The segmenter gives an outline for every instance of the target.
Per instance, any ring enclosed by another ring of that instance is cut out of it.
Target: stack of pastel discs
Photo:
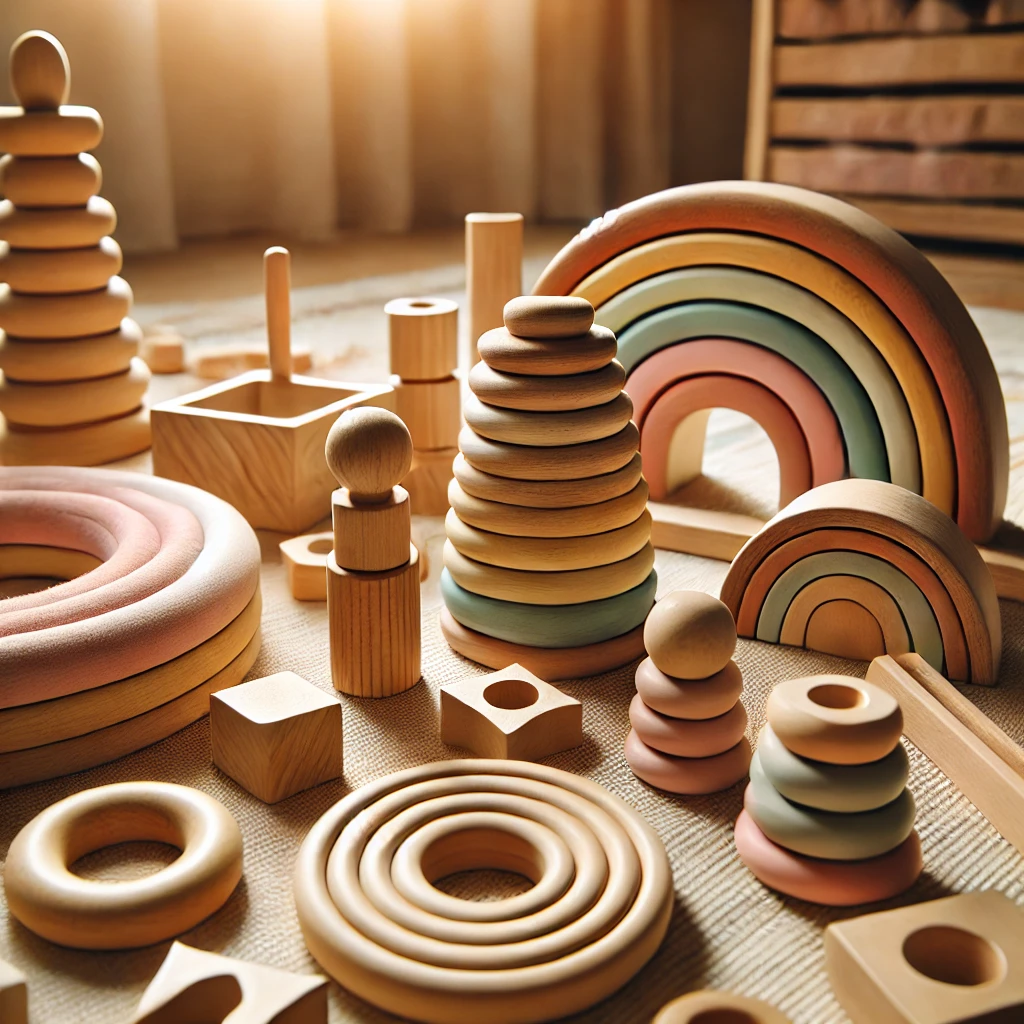
[[[748,717],[739,698],[743,687],[742,673],[732,659],[737,637],[733,616],[722,602],[700,591],[676,591],[661,600],[649,614],[643,636],[650,656],[639,665],[635,677],[637,692],[628,710],[632,727],[625,744],[626,759],[634,773],[649,784],[675,793],[702,794],[725,789],[746,777],[751,758],[751,747],[745,736]]]
[[[516,661],[547,679],[586,675],[626,663],[642,653],[642,625],[653,603],[656,587],[647,484],[642,477],[631,400],[621,391],[624,380],[613,333],[593,324],[594,308],[582,298],[537,296],[515,298],[504,307],[505,327],[486,332],[477,343],[482,361],[473,368],[468,382],[473,393],[464,410],[467,428],[461,433],[450,494],[442,589],[447,609],[441,623],[450,645],[473,659],[501,667]]]
[[[823,905],[847,906],[889,898],[912,886],[922,868],[920,841],[914,829],[915,802],[906,785],[910,765],[901,743],[902,715],[898,702],[880,688],[858,679],[829,675],[790,680],[775,687],[768,700],[766,724],[750,767],[750,781],[735,831],[738,854],[754,874],[769,887]]]

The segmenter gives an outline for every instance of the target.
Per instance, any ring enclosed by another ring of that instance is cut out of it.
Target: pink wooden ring
[[[663,501],[669,492],[667,468],[673,434],[678,426],[700,412],[718,407],[730,408],[746,414],[759,423],[771,439],[779,460],[780,476],[779,508],[811,488],[812,474],[807,442],[797,420],[787,406],[768,389],[743,378],[721,375],[690,377],[672,386],[655,403],[648,413],[641,434],[640,450],[652,500]]]
[[[831,861],[799,855],[774,843],[763,834],[745,809],[735,823],[735,840],[738,855],[751,872],[768,887],[802,900],[828,906],[852,906],[891,898],[905,891],[917,880],[923,866],[920,839],[915,831],[895,849],[880,856],[858,861]]]
[[[161,590],[183,575],[204,547],[203,531],[194,515],[184,507],[125,488],[116,495],[117,500],[86,494],[55,494],[51,491],[0,492],[0,506],[4,511],[4,525],[0,529],[0,542],[32,543],[52,547],[76,548],[80,529],[68,530],[69,520],[75,520],[77,508],[87,513],[94,522],[107,524],[111,536],[117,538],[117,547],[102,565],[88,573],[47,590],[11,599],[0,605],[0,637],[73,623],[133,603]],[[21,541],[6,541],[11,526]],[[8,523],[8,507],[13,505],[14,523]],[[47,513],[56,507],[65,514],[55,517]]]
[[[773,392],[790,410],[798,422],[808,447],[814,486],[844,477],[846,473],[846,451],[840,426],[834,411],[814,381],[800,368],[775,352],[757,345],[728,339],[698,339],[670,346],[660,350],[641,362],[630,374],[625,387],[634,404],[634,421],[642,431],[646,417],[658,398],[676,382],[691,377],[710,374],[724,374],[751,380]]]
[[[639,696],[648,707],[672,718],[695,720],[711,719],[724,714],[737,703],[742,693],[743,679],[736,662],[732,661],[721,671],[705,679],[687,680],[669,676],[656,667],[649,656],[639,664],[635,674],[635,683]]]
[[[665,754],[646,745],[631,728],[625,742],[625,754],[627,762],[635,775],[652,786],[671,792],[695,795],[716,792],[730,787],[746,777],[752,755],[750,744],[745,737],[729,750],[714,756],[702,758],[679,757]]]
[[[736,746],[743,737],[747,723],[747,717],[743,704],[737,701],[729,711],[713,718],[696,721],[675,718],[661,714],[646,705],[637,693],[629,706],[630,723],[635,733],[647,746],[663,753],[686,758],[706,758],[721,754]]]
[[[166,587],[131,604],[80,621],[0,638],[0,707],[11,707],[79,692],[147,670],[195,648],[234,620],[247,605],[259,586],[260,547],[254,533],[239,513],[225,502],[197,488],[164,479],[108,470],[61,467],[0,468],[0,494],[14,490],[46,490],[58,492],[87,492],[119,500],[123,490],[134,491],[184,507],[196,517],[204,534],[204,548],[184,573]]]

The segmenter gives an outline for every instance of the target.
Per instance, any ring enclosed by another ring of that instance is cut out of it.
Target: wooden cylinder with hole
[[[442,380],[418,381],[404,380],[393,374],[389,381],[395,392],[395,411],[408,427],[412,439],[414,450],[436,450],[456,447],[461,426],[460,383],[456,377],[450,376]]]
[[[344,570],[360,572],[379,572],[397,568],[407,562],[411,527],[409,493],[402,487],[393,487],[391,498],[381,503],[366,503],[354,501],[348,488],[339,488],[332,493],[332,516],[334,536],[334,555],[337,565]]]
[[[440,298],[396,298],[385,305],[385,313],[388,317],[391,372],[406,381],[431,381],[449,378],[458,365],[457,341],[458,325],[458,306],[454,301]],[[421,447],[416,442],[414,434],[414,447]]]

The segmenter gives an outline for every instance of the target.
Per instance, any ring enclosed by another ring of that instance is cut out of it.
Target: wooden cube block
[[[28,1000],[26,980],[22,972],[6,961],[0,960],[0,1023],[5,1024],[28,1024]]]
[[[394,393],[388,385],[362,385],[297,376],[289,380],[274,379],[268,370],[257,370],[160,404],[152,409],[153,473],[206,489],[235,506],[254,527],[297,533],[313,525],[329,513],[331,492],[337,485],[324,460],[324,445],[330,428],[343,411],[364,404],[393,409]]]
[[[507,668],[485,676],[468,678],[441,690],[441,739],[445,743],[466,748],[483,757],[536,760],[582,744],[582,704],[516,663]]]
[[[992,890],[963,894],[834,923],[826,929],[824,941],[829,978],[838,1000],[856,1024],[948,1024],[971,1021],[1024,1021],[1024,915],[1009,898]]]
[[[292,672],[286,671],[221,690],[211,695],[211,733],[213,760],[216,766],[263,802],[275,803],[295,793],[340,776],[343,770],[341,706],[336,699]]]
[[[184,372],[184,342],[181,336],[172,328],[161,325],[154,325],[145,332],[139,348],[139,353],[151,371],[158,374],[170,374]]]
[[[319,533],[307,534],[291,538],[280,543],[279,547],[286,570],[289,588],[294,599],[304,601],[326,601],[326,568],[327,558],[334,546],[334,535],[332,530]]]

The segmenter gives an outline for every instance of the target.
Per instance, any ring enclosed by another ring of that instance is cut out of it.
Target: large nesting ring
[[[388,1011],[420,1021],[449,1023],[485,1020],[499,1024],[550,1020],[583,1010],[620,988],[652,957],[666,932],[673,901],[670,869],[661,841],[639,815],[596,783],[550,767],[519,761],[470,759],[424,765],[379,779],[339,802],[316,823],[301,847],[293,879],[299,919],[310,952],[333,977],[361,997]],[[481,866],[521,872],[536,883],[528,892],[493,904],[453,900],[428,884],[444,875]]]
[[[237,823],[222,804],[206,794],[184,786],[155,782],[132,782],[99,787],[73,795],[47,808],[21,829],[9,848],[3,877],[10,912],[29,929],[57,944],[82,949],[124,949],[154,944],[186,931],[223,906],[241,878],[242,838]],[[116,843],[140,840],[159,841],[182,849],[181,856],[165,868],[145,878],[113,883],[88,880],[72,873],[69,866],[86,854]]]

